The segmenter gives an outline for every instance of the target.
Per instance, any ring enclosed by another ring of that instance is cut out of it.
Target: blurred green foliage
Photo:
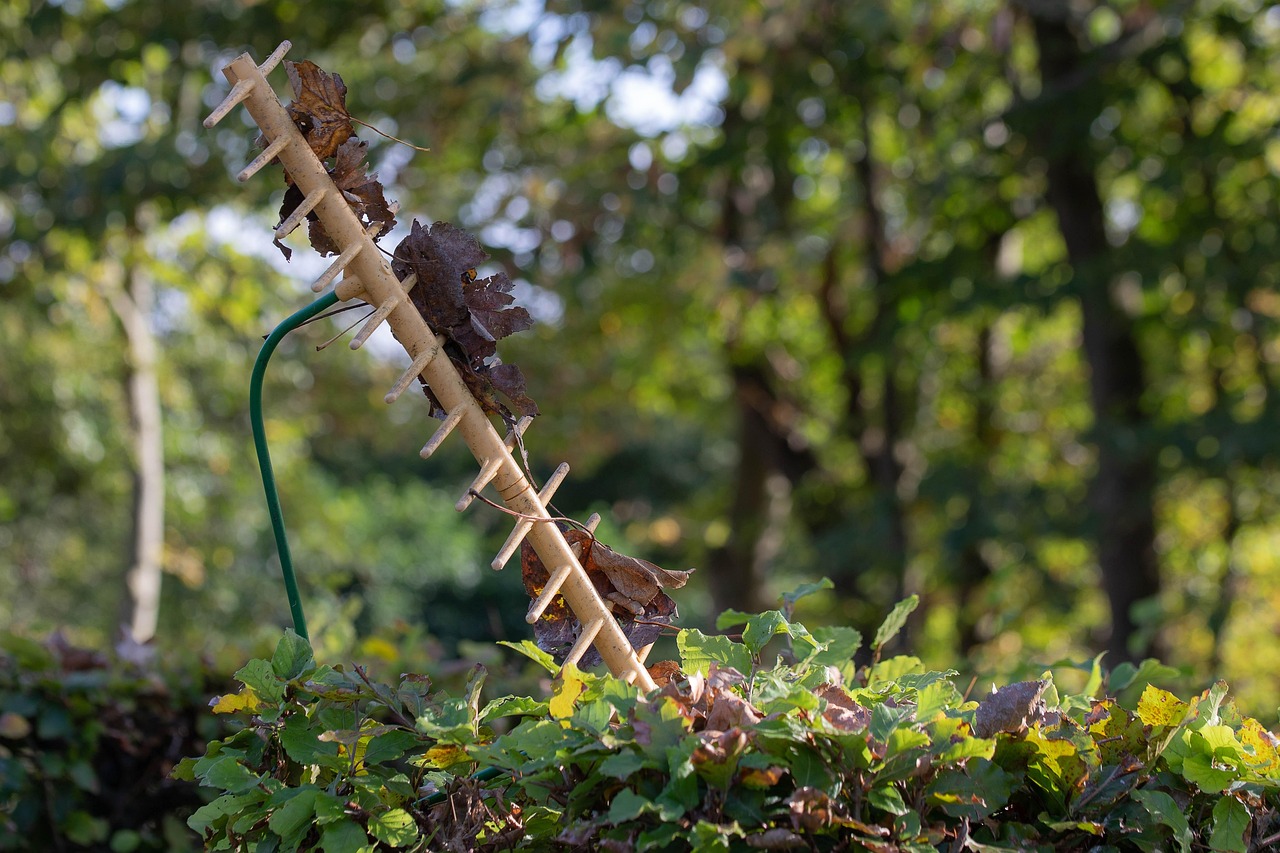
[[[1280,13],[1260,2],[1140,0],[1088,3],[753,0],[362,3],[17,1],[0,14],[0,280],[0,575],[6,588],[0,618],[29,635],[63,626],[76,640],[107,646],[123,620],[134,492],[126,342],[115,304],[141,275],[154,284],[166,482],[160,643],[243,658],[287,618],[246,426],[246,381],[262,335],[301,303],[319,260],[302,251],[286,266],[269,244],[283,183],[264,174],[237,185],[255,134],[238,111],[211,132],[199,123],[228,89],[218,70],[243,49],[262,60],[281,41],[346,80],[351,113],[433,151],[420,155],[367,132],[375,168],[408,219],[448,219],[477,233],[542,322],[508,347],[544,412],[527,441],[535,470],[575,466],[556,503],[568,514],[605,513],[605,540],[674,568],[700,567],[680,603],[688,625],[730,606],[759,611],[797,581],[830,575],[837,588],[804,604],[803,618],[871,630],[892,601],[915,592],[926,602],[905,628],[913,651],[934,666],[1009,673],[1023,662],[1159,654],[1201,682],[1226,676],[1250,712],[1271,720],[1280,671],[1276,509],[1277,209]],[[452,657],[460,640],[526,637],[520,583],[483,568],[509,522],[481,507],[459,520],[449,507],[474,470],[459,446],[423,463],[414,454],[431,430],[423,400],[380,403],[398,368],[395,357],[312,349],[342,327],[318,324],[286,341],[267,379],[267,424],[318,650],[339,656],[371,636],[444,638],[420,653]],[[1057,189],[1066,163],[1095,187],[1099,208],[1078,218],[1104,238],[1082,255]],[[1153,576],[1109,555],[1114,530],[1129,514]],[[1133,347],[1132,364],[1100,357],[1085,338],[1101,307],[1110,337]],[[1097,384],[1109,370],[1139,374],[1120,407]],[[1106,592],[1132,569],[1141,595],[1114,614]],[[1129,495],[1117,514],[1101,485]],[[1046,44],[1068,58],[1046,66]]]
[[[69,645],[61,635],[44,644],[7,632],[0,634],[0,849],[9,850],[193,851],[200,848],[184,821],[209,799],[194,786],[168,778],[178,761],[229,730],[207,711],[208,697],[228,683],[227,675],[216,676],[197,655],[174,653],[159,666],[139,647],[109,656]]]

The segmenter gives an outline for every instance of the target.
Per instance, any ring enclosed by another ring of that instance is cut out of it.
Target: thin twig
[[[579,528],[594,542],[595,538],[583,523],[571,518],[562,516],[537,516],[516,511],[502,505],[486,497],[473,488],[468,490],[468,494],[493,508],[518,519],[534,522],[564,522]]]
[[[633,617],[630,621],[636,624],[653,626],[678,632],[680,629],[678,626],[653,620],[645,619],[637,617]]]
[[[341,338],[357,326],[364,322],[376,312],[376,309],[369,312],[329,339],[316,347],[316,351],[321,351]]]
[[[331,317],[344,312],[366,306],[365,301],[343,306],[308,319],[297,325],[297,328]],[[268,338],[270,334],[261,336],[264,340]]]
[[[1121,764],[1115,766],[1112,772],[1101,782],[1096,785],[1091,789],[1087,791],[1072,804],[1069,813],[1073,815],[1078,814],[1091,801],[1109,784],[1117,778],[1125,773],[1125,765]],[[1137,768],[1126,772],[1136,772]]]
[[[430,153],[431,149],[418,146],[382,131],[373,125],[354,117],[349,116],[350,120],[372,130],[383,137],[421,152]]]

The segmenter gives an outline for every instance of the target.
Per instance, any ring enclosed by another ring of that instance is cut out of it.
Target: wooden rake
[[[268,142],[263,151],[236,176],[242,183],[278,158],[305,198],[275,233],[281,239],[313,211],[341,251],[330,265],[310,286],[317,294],[332,285],[339,301],[360,299],[376,307],[374,313],[351,342],[350,349],[359,349],[380,324],[388,324],[413,361],[384,397],[393,404],[421,374],[448,415],[419,452],[427,459],[454,430],[460,433],[479,464],[480,472],[455,507],[463,512],[477,494],[491,484],[507,507],[522,516],[491,566],[501,570],[526,537],[546,567],[554,567],[543,591],[531,604],[525,621],[535,623],[558,593],[562,595],[583,629],[565,660],[576,664],[593,644],[614,675],[647,691],[655,687],[653,680],[548,511],[547,504],[568,472],[568,464],[561,464],[540,492],[535,490],[511,451],[532,419],[524,418],[502,438],[442,348],[446,339],[435,333],[407,297],[415,277],[400,281],[373,242],[382,224],[376,223],[365,230],[265,79],[292,46],[286,40],[259,66],[247,52],[222,69],[233,89],[203,123],[210,129],[242,102]]]

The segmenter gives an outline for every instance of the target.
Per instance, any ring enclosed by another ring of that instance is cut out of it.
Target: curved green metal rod
[[[309,639],[305,618],[291,558],[283,516],[266,439],[262,408],[262,385],[268,363],[279,343],[290,332],[338,302],[338,296],[332,291],[306,307],[292,314],[278,325],[267,338],[255,362],[250,383],[250,417],[255,447],[295,631],[303,639]]]
[[[340,300],[332,291],[284,320],[267,337],[254,365],[250,383],[250,416],[255,448],[278,552],[295,633],[309,641],[307,626],[291,558],[283,516],[266,439],[262,405],[262,387],[267,366],[274,351],[287,334],[336,304]],[[476,783],[482,783],[504,775],[505,771],[495,767],[488,767],[480,770],[471,777]],[[434,805],[447,799],[447,792],[438,792],[425,798],[425,804]]]

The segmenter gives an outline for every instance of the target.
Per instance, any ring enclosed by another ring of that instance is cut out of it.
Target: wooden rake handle
[[[411,284],[400,281],[373,242],[380,224],[366,231],[276,96],[265,76],[279,63],[291,45],[286,41],[260,66],[246,52],[222,69],[233,89],[204,122],[210,129],[242,102],[266,138],[268,147],[237,175],[244,182],[277,157],[304,196],[302,207],[277,230],[287,233],[313,210],[341,252],[311,287],[316,293],[333,284],[340,300],[359,298],[376,307],[373,317],[351,346],[356,349],[384,321],[411,357],[411,364],[385,397],[393,403],[421,374],[449,415],[420,453],[428,457],[453,430],[459,432],[482,468],[480,474],[459,502],[458,510],[465,509],[473,494],[492,483],[508,508],[524,517],[493,564],[500,569],[526,537],[558,585],[549,585],[528,615],[532,624],[557,592],[562,595],[584,629],[567,660],[576,662],[593,644],[613,674],[649,692],[656,686],[605,602],[600,596],[545,506],[564,475],[560,473],[540,494],[532,486],[511,452],[517,436],[501,437],[442,348],[445,339],[434,332],[406,296]],[[527,427],[526,419],[516,429]]]

